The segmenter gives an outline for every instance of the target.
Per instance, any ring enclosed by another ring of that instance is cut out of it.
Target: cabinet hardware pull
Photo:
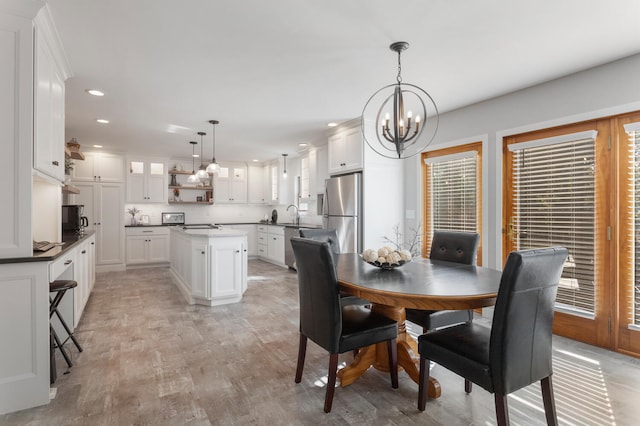
[[[201,251],[201,254],[205,254],[205,251]]]
[[[150,230],[145,230],[142,232],[147,233],[151,233],[154,231]]]
[[[64,265],[68,265],[72,263],[72,260],[67,260],[64,264]]]
[[[85,254],[86,254],[86,250],[84,250],[80,253]]]
[[[53,160],[55,161],[52,161],[52,164],[55,166],[59,166],[59,162],[57,160]]]
[[[237,250],[236,249],[236,253],[239,253],[241,251]]]

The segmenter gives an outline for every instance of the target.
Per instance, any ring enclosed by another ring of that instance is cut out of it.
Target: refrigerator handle
[[[324,216],[328,216],[329,208],[328,209],[329,200],[327,187],[327,183],[325,180],[325,186],[323,200],[322,215]]]

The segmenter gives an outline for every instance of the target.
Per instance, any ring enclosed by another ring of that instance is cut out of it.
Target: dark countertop
[[[247,222],[223,222],[225,223],[216,222],[215,225],[229,226],[238,225],[263,225],[282,226],[292,228],[301,228],[316,229],[320,229],[323,227],[320,225],[302,224],[298,225],[291,223],[279,223]],[[125,225],[125,228],[157,227],[176,226],[183,226],[174,224],[170,225],[154,224],[150,224],[148,225]],[[188,225],[203,225],[201,224],[185,224]]]
[[[87,238],[95,234],[95,231],[86,231],[82,236],[75,234],[63,234],[62,239],[62,245],[58,245],[44,252],[34,252],[33,256],[14,258],[4,258],[0,259],[0,264],[36,262],[45,262],[52,261],[59,257]]]

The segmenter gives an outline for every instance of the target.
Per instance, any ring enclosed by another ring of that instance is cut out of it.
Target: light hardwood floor
[[[83,354],[70,347],[76,365],[65,375],[65,365],[61,357],[58,362],[57,396],[49,405],[0,416],[1,425],[326,425],[482,425],[495,424],[493,396],[479,387],[465,395],[462,379],[438,366],[432,372],[442,383],[442,398],[428,402],[426,412],[417,411],[417,385],[401,372],[399,390],[392,389],[387,373],[370,370],[351,386],[336,389],[332,412],[324,415],[323,405],[328,354],[313,343],[309,343],[302,384],[294,384],[298,337],[297,280],[294,272],[252,259],[249,265],[249,287],[242,302],[222,307],[189,306],[185,303],[175,286],[167,268],[136,269],[125,272],[100,274],[76,334],[84,348]],[[554,387],[560,425],[634,425],[640,417],[640,360],[561,338],[554,337]],[[532,425],[544,424],[539,385],[532,385],[509,397],[511,424]],[[350,362],[351,354],[343,354],[340,361]]]

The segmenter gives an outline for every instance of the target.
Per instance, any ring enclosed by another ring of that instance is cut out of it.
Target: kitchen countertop
[[[95,231],[86,231],[82,236],[75,234],[63,234],[62,241],[63,244],[56,246],[44,252],[34,252],[32,256],[13,258],[4,258],[0,259],[0,264],[35,262],[41,262],[52,261],[59,257],[74,247],[79,243],[89,237],[95,234]]]
[[[321,229],[322,225],[302,224],[297,225],[293,223],[274,223],[252,222],[232,222],[218,223],[218,222],[214,225],[219,225],[232,227],[234,225],[260,225],[281,226],[293,228],[302,228],[317,229]],[[172,225],[152,224],[147,225],[125,225],[125,228],[157,227],[178,226],[184,226],[182,225]],[[197,224],[186,224],[189,225],[199,225]]]

